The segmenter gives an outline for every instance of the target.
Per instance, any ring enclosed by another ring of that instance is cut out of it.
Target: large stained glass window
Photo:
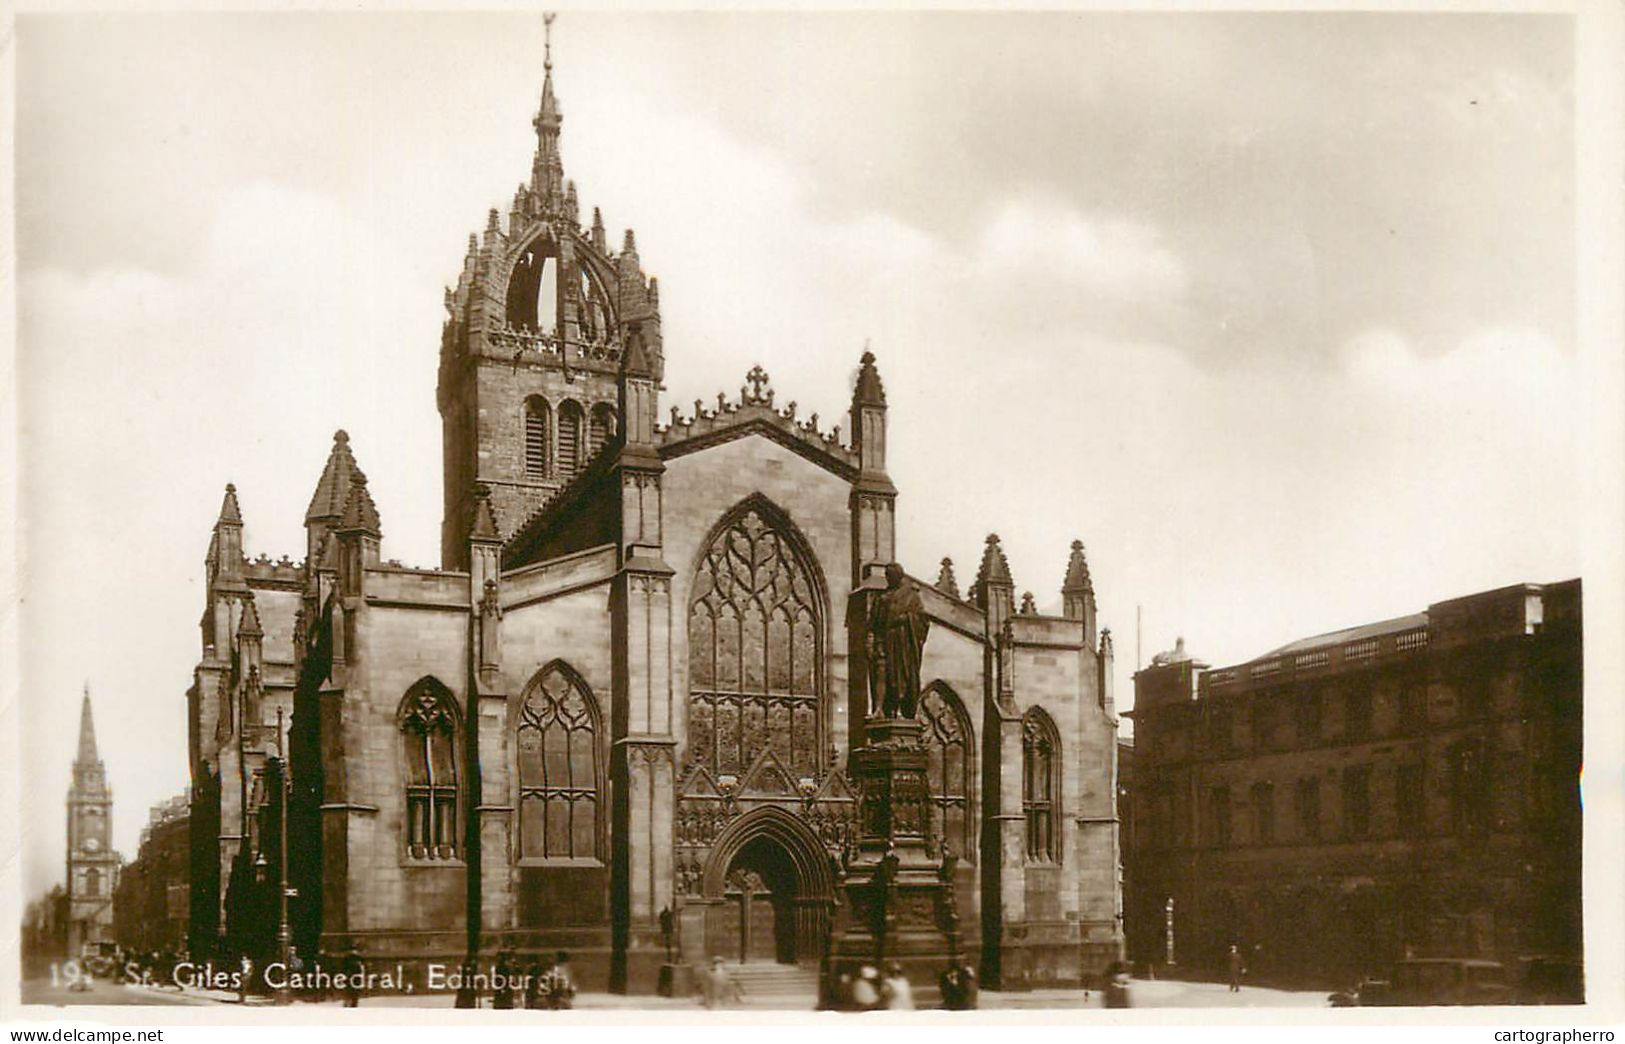
[[[554,663],[543,669],[525,692],[517,724],[521,857],[528,859],[598,859],[601,808],[599,794],[598,713],[592,696],[578,676],[565,665]]]
[[[721,531],[704,554],[695,579],[689,617],[690,690],[689,729],[690,758],[719,774],[742,774],[765,749],[771,749],[793,772],[811,775],[818,769],[821,731],[819,703],[821,608],[811,571],[787,535],[764,511],[749,507]]]
[[[941,683],[932,683],[922,695],[919,714],[923,727],[923,738],[928,756],[928,785],[936,810],[932,831],[962,858],[975,860],[977,838],[969,801],[972,791],[974,747],[972,727],[961,702],[951,690]]]
[[[399,710],[406,778],[406,840],[409,856],[420,859],[457,858],[460,845],[458,829],[459,777],[457,762],[457,711],[449,690],[434,678],[424,678],[409,690]]]

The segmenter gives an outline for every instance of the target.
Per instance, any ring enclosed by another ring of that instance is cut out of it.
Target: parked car
[[[1520,959],[1521,972],[1516,1001],[1521,1004],[1584,1004],[1585,994],[1583,961],[1577,958],[1556,956],[1529,956]]]
[[[1463,958],[1412,958],[1396,962],[1387,980],[1366,980],[1358,989],[1359,1006],[1415,1006],[1505,1004],[1518,1003],[1504,966],[1497,961]]]

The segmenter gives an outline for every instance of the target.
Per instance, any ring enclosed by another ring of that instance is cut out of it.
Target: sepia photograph
[[[9,15],[14,478],[5,709],[8,1024],[266,1023],[402,1017],[541,1029],[562,1009],[665,1021],[929,1011],[1125,1026],[1155,1010],[1178,1022],[1587,1026],[1621,1021],[1620,547],[1622,490],[1618,118],[1587,76],[1617,75],[1617,12],[1551,6],[1522,10],[1185,10],[119,9],[40,7]]]

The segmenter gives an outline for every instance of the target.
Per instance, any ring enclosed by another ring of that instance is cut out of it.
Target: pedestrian
[[[1104,991],[1104,1003],[1106,1008],[1127,1008],[1132,1006],[1131,998],[1129,969],[1125,962],[1115,961],[1108,968],[1108,981]]]
[[[470,1009],[479,1007],[479,998],[476,977],[476,966],[472,960],[466,960],[459,966],[458,977],[458,987],[453,1007],[460,1009]]]
[[[505,948],[499,954],[494,976],[493,1009],[512,1010],[515,1006],[515,994],[512,981],[515,971],[510,949]]]
[[[879,973],[874,965],[863,965],[853,981],[851,991],[852,1009],[858,1011],[873,1010],[879,1006],[881,998]]]
[[[887,1010],[914,1010],[911,987],[899,962],[893,961],[887,965],[885,978],[882,982],[880,993],[883,1008]]]
[[[1243,960],[1238,945],[1232,944],[1227,955],[1229,986],[1229,992],[1240,992],[1241,984],[1241,979],[1245,971]]]
[[[542,991],[548,1008],[556,1010],[572,1009],[576,989],[569,965],[569,954],[565,951],[558,951],[554,964],[545,976],[546,980]]]
[[[347,949],[341,966],[345,977],[345,991],[344,1008],[358,1008],[365,972],[365,966],[356,947],[352,942]]]
[[[254,962],[248,954],[243,954],[240,959],[239,976],[239,1004],[245,1004],[247,996],[252,988],[255,968]]]
[[[527,1009],[540,1009],[546,1007],[543,987],[544,971],[539,961],[533,958],[527,967],[524,981],[523,994],[523,1006]]]
[[[703,974],[702,989],[702,1002],[707,1009],[717,1009],[742,1003],[743,999],[739,985],[727,971],[723,956],[713,956],[710,968]]]
[[[947,1010],[973,1010],[977,1007],[978,993],[975,971],[969,964],[961,961],[951,965],[941,976],[939,984],[943,1000],[943,1007]]]

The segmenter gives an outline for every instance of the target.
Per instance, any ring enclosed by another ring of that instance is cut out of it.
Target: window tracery
[[[458,831],[460,788],[458,757],[458,715],[449,690],[431,677],[414,685],[404,698],[400,713],[400,727],[406,775],[406,840],[408,855],[418,859],[451,859],[459,856],[461,840]]]
[[[689,618],[690,686],[689,757],[717,774],[739,774],[749,768],[763,750],[772,750],[793,774],[815,775],[819,766],[820,734],[819,657],[822,610],[812,574],[788,535],[758,509],[741,511],[714,539],[703,556],[695,580]]]
[[[1032,708],[1023,717],[1023,809],[1026,822],[1027,855],[1030,860],[1040,862],[1060,862],[1060,850],[1057,823],[1061,774],[1059,737],[1052,720],[1040,708]]]
[[[928,760],[928,783],[933,803],[937,811],[933,825],[940,839],[948,843],[960,858],[973,860],[977,849],[975,823],[971,810],[974,764],[974,733],[963,706],[951,689],[941,683],[932,683],[921,698],[919,712]]]
[[[516,727],[520,814],[520,855],[527,859],[599,859],[600,812],[599,791],[598,710],[583,681],[561,663],[547,666],[529,688],[522,703]]]

